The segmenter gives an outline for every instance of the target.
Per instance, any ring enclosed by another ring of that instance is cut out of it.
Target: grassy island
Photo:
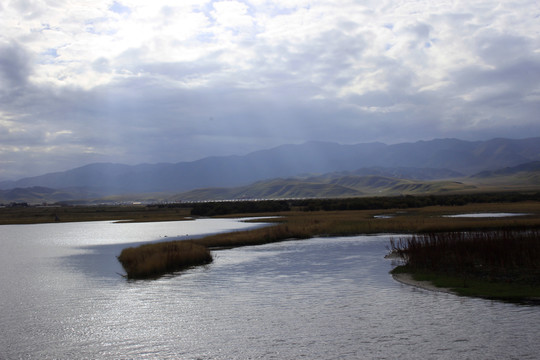
[[[142,245],[134,248],[127,248],[123,250],[118,258],[127,273],[126,277],[130,279],[137,279],[154,278],[164,274],[182,270],[194,266],[207,264],[213,261],[212,256],[208,248],[190,241],[178,241],[174,242],[168,242]]]

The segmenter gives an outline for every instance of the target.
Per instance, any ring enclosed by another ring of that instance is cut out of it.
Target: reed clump
[[[204,246],[195,243],[191,241],[174,241],[151,244],[147,244],[136,247],[125,248],[118,257],[118,259],[126,272],[127,279],[142,279],[158,277],[166,273],[170,273],[182,270],[191,267],[211,263],[213,259],[209,249]]]
[[[422,234],[396,240],[391,239],[391,250],[401,257],[410,272],[429,272],[460,277],[464,279],[472,278],[484,281],[523,284],[534,286],[540,286],[540,229],[516,230],[505,230],[474,232],[455,232]]]

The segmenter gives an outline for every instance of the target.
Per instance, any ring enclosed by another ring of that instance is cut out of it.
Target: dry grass
[[[170,273],[188,268],[194,266],[206,264],[212,262],[212,257],[210,251],[206,247],[196,244],[191,241],[175,241],[152,244],[148,244],[137,247],[127,248],[122,251],[118,258],[125,270],[129,279],[136,279],[153,278],[158,277],[166,273]]]
[[[459,232],[424,234],[391,241],[391,249],[404,259],[407,266],[414,270],[425,270],[453,275],[460,275],[473,276],[491,281],[524,282],[528,284],[540,284],[540,230],[515,230],[486,231],[482,232]]]
[[[529,304],[540,305],[540,229],[518,230],[520,229],[491,231],[438,233],[418,235],[391,241],[391,249],[404,260],[404,264],[394,269],[392,273],[410,273],[415,280],[429,281],[437,286],[450,289],[460,295],[480,297]]]

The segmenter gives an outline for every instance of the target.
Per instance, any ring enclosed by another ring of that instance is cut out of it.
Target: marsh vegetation
[[[290,211],[279,213],[257,214],[258,216],[265,215],[279,215],[279,217],[266,218],[262,217],[255,221],[271,222],[273,225],[252,230],[212,235],[191,241],[211,250],[250,245],[256,245],[294,239],[304,239],[319,236],[341,236],[361,234],[393,233],[408,234],[423,234],[447,232],[480,231],[488,231],[492,230],[507,231],[518,229],[540,229],[540,202],[517,202],[513,203],[472,204],[460,206],[430,206],[422,208],[373,210],[339,211]],[[444,216],[468,212],[502,212],[529,213],[525,216],[502,218],[454,218]],[[168,265],[164,262],[163,273],[167,272]],[[138,277],[129,274],[132,279]],[[155,270],[151,275],[156,275]]]
[[[127,279],[140,279],[157,277],[166,273],[170,273],[188,268],[197,265],[203,265],[212,262],[212,256],[208,248],[190,241],[178,241],[153,244],[147,244],[136,247],[125,248],[118,257],[118,258],[126,272]]]
[[[539,229],[517,230],[501,230],[481,232],[456,232],[423,234],[391,241],[391,250],[404,260],[404,265],[397,267],[392,273],[410,272],[416,280],[427,280],[440,287],[448,288],[460,294],[516,301],[540,301],[540,233]]]

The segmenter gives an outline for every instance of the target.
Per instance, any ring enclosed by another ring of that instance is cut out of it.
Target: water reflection
[[[263,358],[394,358],[406,359],[427,358],[448,359],[463,358],[486,359],[509,358],[534,359],[540,351],[536,331],[540,316],[540,308],[513,305],[426,291],[397,283],[388,275],[392,261],[384,259],[388,236],[364,236],[341,238],[320,238],[217,251],[213,264],[153,281],[126,281],[106,271],[89,269],[112,266],[98,254],[114,253],[117,244],[95,248],[66,247],[25,238],[20,227],[18,249],[35,248],[29,259],[22,254],[9,265],[17,267],[17,273],[0,264],[2,273],[9,272],[14,282],[2,276],[2,289],[11,289],[1,294],[1,319],[4,332],[0,342],[0,358],[172,358],[236,359]],[[14,244],[2,236],[3,247]],[[92,227],[86,227],[86,236],[91,237]],[[18,252],[12,248],[11,258]]]
[[[506,217],[523,216],[530,215],[526,213],[465,213],[467,214],[448,215],[442,216],[444,217],[457,218],[495,218]]]

